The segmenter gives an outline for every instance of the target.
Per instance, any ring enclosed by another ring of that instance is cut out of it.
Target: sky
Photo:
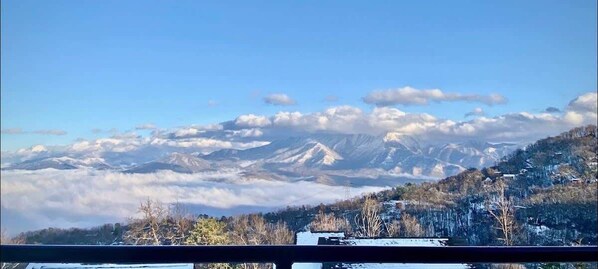
[[[596,121],[595,102],[597,86],[597,56],[596,1],[248,1],[2,1],[1,64],[1,151],[13,151],[38,145],[66,145],[134,131],[148,137],[150,131],[159,128],[173,131],[237,120],[244,115],[264,117],[273,124],[280,112],[298,112],[303,116],[312,115],[315,120],[331,111],[350,111],[371,118],[383,109],[393,109],[392,113],[435,118],[423,120],[422,126],[434,125],[442,133],[447,125],[461,128],[452,131],[455,135],[486,120],[505,121],[505,127],[515,115],[544,120],[528,127],[551,125],[537,135],[554,134],[571,127]],[[367,127],[385,125],[384,131],[399,129],[411,134],[420,134],[406,127],[413,122],[386,125],[378,123],[357,124],[345,132],[371,132]],[[470,132],[469,136],[491,133],[492,129],[485,127],[484,132]],[[305,126],[313,126],[308,119],[302,119]],[[337,129],[327,126],[315,131]],[[284,126],[300,126],[294,122]],[[251,124],[251,128],[267,126]]]

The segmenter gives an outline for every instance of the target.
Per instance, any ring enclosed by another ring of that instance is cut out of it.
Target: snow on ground
[[[344,243],[348,245],[365,246],[398,246],[421,247],[442,247],[447,245],[448,238],[346,238],[341,240],[341,244]],[[365,263],[357,264],[343,264],[343,268],[373,269],[384,268],[426,268],[441,269],[448,268],[453,269],[470,268],[470,266],[463,264],[419,264],[415,263],[405,264],[387,264]],[[341,232],[300,232],[296,234],[296,245],[317,245],[319,238],[323,237],[327,238],[332,237],[338,237],[343,238],[346,236]],[[321,269],[322,263],[297,263],[293,265],[293,269]]]
[[[395,246],[418,247],[441,247],[446,246],[448,242],[448,238],[348,238],[350,239],[341,240],[349,245],[364,246]],[[471,268],[465,264],[418,264],[414,263],[404,264],[384,264],[366,263],[364,264],[342,264],[348,268],[370,269],[387,268],[432,268],[436,269],[445,268],[451,268],[455,269],[460,268]],[[400,256],[400,253],[396,254]]]
[[[344,232],[312,232],[306,231],[308,232],[300,232],[296,234],[296,245],[317,245],[318,243],[318,239],[321,237],[345,237],[345,236]]]
[[[446,246],[449,238],[352,238],[348,239],[342,240],[342,242],[346,242],[348,245],[365,246],[407,246],[420,247],[418,246],[427,247],[437,247]]]
[[[346,235],[342,232],[313,232],[306,231],[308,232],[300,232],[296,234],[296,245],[317,245],[319,237],[343,237]],[[291,267],[294,269],[320,269],[322,265],[319,263],[296,263]]]
[[[393,269],[421,269],[425,268],[438,269],[452,269],[471,268],[470,266],[462,264],[419,264],[415,263],[405,264],[379,264],[368,263],[364,264],[344,264],[342,268],[363,269],[386,269],[384,268]]]

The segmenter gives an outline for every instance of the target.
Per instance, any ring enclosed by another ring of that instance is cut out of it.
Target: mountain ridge
[[[273,173],[299,171],[320,174],[333,170],[350,172],[365,169],[379,169],[392,173],[403,173],[418,176],[430,176],[439,178],[455,174],[470,167],[480,168],[494,163],[516,148],[516,144],[502,143],[476,142],[454,143],[438,145],[427,145],[410,136],[394,132],[390,132],[383,135],[349,134],[317,134],[276,139],[265,145],[242,150],[234,149],[222,149],[206,154],[173,151],[161,153],[150,148],[143,149],[138,157],[133,153],[103,153],[95,154],[91,157],[87,155],[61,155],[29,160],[13,164],[2,169],[36,170],[48,168],[59,169],[75,169],[81,167],[87,167],[101,169],[110,169],[127,173],[151,173],[161,170],[169,170],[179,173],[197,173],[224,166],[235,166],[241,169],[261,170]],[[103,161],[88,165],[83,161],[93,158]],[[74,161],[59,161],[55,158],[70,158]]]

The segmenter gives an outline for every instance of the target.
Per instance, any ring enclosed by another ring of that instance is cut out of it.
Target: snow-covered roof
[[[298,232],[296,235],[296,245],[318,245],[318,240],[322,237],[326,238],[333,237],[345,237],[345,236],[344,232],[313,232],[307,231],[305,232]]]
[[[69,263],[29,263],[26,269],[193,269],[193,264],[91,264]]]
[[[333,237],[345,237],[344,232],[315,232],[308,231],[304,232],[298,232],[296,235],[296,245],[318,245],[318,240],[322,237],[326,238]],[[292,267],[294,269],[319,269],[322,267],[322,263],[294,263]]]
[[[448,238],[348,238],[346,239],[341,239],[341,244],[344,243],[347,245],[366,246],[418,246],[435,247],[446,246],[448,242]]]
[[[392,269],[420,269],[424,268],[439,269],[460,269],[471,268],[464,264],[419,264],[415,263],[403,264],[382,264],[366,263],[364,264],[343,264],[342,268],[363,269],[387,269],[385,268]]]
[[[431,247],[439,247],[446,246],[448,242],[448,238],[349,238],[345,239],[341,239],[341,243],[344,243],[348,245],[365,246],[386,246]],[[449,268],[453,269],[470,268],[465,264],[418,264],[414,263],[402,264],[392,264],[384,263],[386,264],[374,263],[358,263],[354,264],[343,264],[343,268],[367,269],[390,268],[392,269],[397,268],[405,269],[406,268],[431,268],[440,269]]]
[[[319,238],[329,238],[333,237],[340,238],[339,243],[341,244],[361,246],[410,246],[433,247],[442,247],[448,244],[448,238],[346,238],[343,232],[308,232],[300,232],[296,234],[296,241],[297,245],[318,245]],[[450,268],[454,269],[469,268],[469,266],[465,264],[395,264],[360,263],[356,264],[342,264],[343,268],[375,269],[382,268],[438,268]],[[294,263],[292,269],[322,269],[322,263]]]

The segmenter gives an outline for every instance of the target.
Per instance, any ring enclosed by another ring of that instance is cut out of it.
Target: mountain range
[[[128,173],[151,173],[163,170],[168,170],[179,173],[194,173],[219,170],[225,168],[237,168],[248,174],[264,173],[287,177],[311,178],[317,180],[333,176],[358,177],[362,174],[367,178],[394,175],[439,178],[454,175],[471,167],[479,168],[495,164],[501,158],[517,148],[514,143],[494,143],[475,141],[434,145],[424,145],[413,137],[392,132],[379,136],[360,134],[351,135],[329,134],[315,134],[306,136],[277,139],[266,145],[243,150],[231,149],[224,149],[205,154],[190,152],[169,151],[146,148],[124,153],[106,152],[83,154],[60,153],[50,154],[45,153],[42,157],[30,159],[5,166],[3,169],[35,170],[48,168],[59,169],[72,169],[83,168],[106,169]]]

